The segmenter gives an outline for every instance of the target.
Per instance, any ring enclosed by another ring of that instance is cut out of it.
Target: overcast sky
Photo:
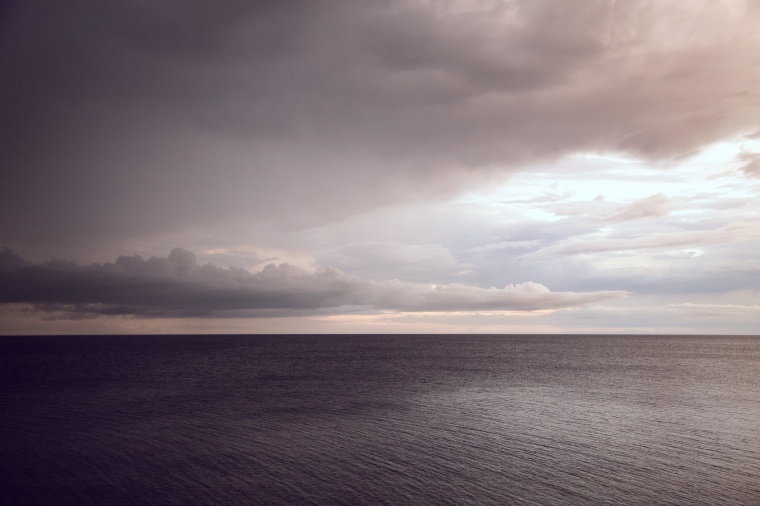
[[[468,0],[296,1],[202,0],[17,0],[0,6],[0,171],[0,334],[29,333],[213,332],[454,332],[758,333],[760,317],[760,1]]]

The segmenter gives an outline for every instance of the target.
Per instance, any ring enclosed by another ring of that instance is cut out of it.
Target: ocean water
[[[760,505],[760,338],[716,336],[166,336],[0,337],[0,504],[171,504],[327,504]]]

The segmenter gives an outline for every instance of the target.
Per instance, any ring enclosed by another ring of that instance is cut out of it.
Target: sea
[[[0,504],[12,505],[320,505],[760,505],[760,337],[707,336],[527,335],[309,335],[287,336],[174,335],[170,336],[65,336],[0,338]]]

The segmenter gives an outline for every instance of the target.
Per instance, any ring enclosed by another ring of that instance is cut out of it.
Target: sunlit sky
[[[758,334],[760,317],[760,1],[450,1],[327,2],[121,1],[96,6],[86,1],[10,1],[0,23],[0,91],[4,137],[0,199],[0,334],[73,333],[663,333]]]

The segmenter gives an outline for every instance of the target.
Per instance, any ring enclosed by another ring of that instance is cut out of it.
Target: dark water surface
[[[548,505],[651,504],[760,505],[760,337],[530,336],[96,336],[90,337],[0,337],[0,465],[2,504],[536,504]]]

